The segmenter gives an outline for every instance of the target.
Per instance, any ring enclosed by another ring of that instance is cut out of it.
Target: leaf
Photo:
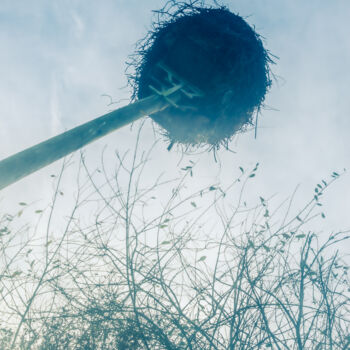
[[[11,276],[11,277],[15,277],[21,275],[22,273],[22,271],[15,271]]]
[[[19,202],[18,204],[22,206],[26,206],[28,204],[24,202]]]
[[[204,261],[206,258],[206,256],[201,256],[198,260],[198,262]]]
[[[296,216],[296,219],[301,222],[303,222],[301,218],[298,216]]]
[[[336,172],[333,172],[332,175],[333,177],[337,177],[340,175]]]
[[[263,244],[263,248],[268,252],[271,250],[268,246],[264,245]]]
[[[167,225],[162,225],[164,224],[160,225],[159,224],[159,228],[162,228],[160,229],[167,227]]]
[[[325,218],[325,215],[322,211],[321,216],[323,218]]]
[[[44,211],[42,210],[36,210],[35,213],[38,213],[36,214],[41,213]]]
[[[285,233],[282,234],[284,238],[289,239],[290,237],[291,236]]]
[[[299,234],[299,235],[294,236],[299,239],[303,238],[307,235],[303,234]]]
[[[209,192],[210,191],[216,190],[216,187],[212,186],[210,186],[209,188]]]
[[[23,210],[22,210],[18,212],[17,216],[19,217],[23,214]]]
[[[255,176],[254,172],[253,174],[249,175],[249,178],[255,177]]]
[[[191,202],[191,205],[196,208],[197,206],[195,202]]]
[[[169,244],[172,242],[170,241],[164,241],[160,244],[165,245]]]
[[[244,172],[244,169],[241,167],[239,167],[239,168],[243,175]]]
[[[10,234],[10,232],[8,228],[9,227],[4,227],[0,229],[0,236],[2,236],[2,234]]]

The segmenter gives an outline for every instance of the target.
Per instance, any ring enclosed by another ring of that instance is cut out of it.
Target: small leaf
[[[244,169],[241,167],[239,167],[239,168],[243,175],[244,172]]]
[[[263,248],[268,252],[271,250],[268,246],[264,245],[263,244]]]
[[[161,229],[167,227],[167,225],[159,225],[159,229],[160,227]]]
[[[303,222],[301,218],[298,216],[296,216],[296,219],[301,222]]]
[[[21,206],[25,206],[28,204],[24,202],[22,202],[17,203]]]
[[[17,216],[19,217],[23,214],[23,210],[22,210],[18,212]]]
[[[285,233],[282,234],[284,238],[289,239],[290,237],[291,236]]]
[[[206,259],[206,256],[203,256],[199,258],[198,261],[198,262],[203,261]]]
[[[249,175],[249,178],[255,177],[255,176],[254,172],[253,174]]]
[[[322,211],[321,216],[323,218],[325,218],[325,215]]]
[[[21,275],[22,273],[22,271],[15,271],[11,276],[11,277],[15,277]]]
[[[210,191],[216,190],[216,187],[212,186],[210,186],[209,188],[209,192]]]
[[[303,234],[299,234],[299,235],[294,236],[299,239],[303,238],[307,235]]]
[[[35,213],[38,213],[36,214],[41,213],[44,211],[42,210],[36,210]]]
[[[196,208],[197,206],[195,202],[191,202],[191,205]]]
[[[172,243],[169,241],[164,241],[160,244],[165,245]]]

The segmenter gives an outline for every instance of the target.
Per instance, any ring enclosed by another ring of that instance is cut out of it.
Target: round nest
[[[228,142],[235,133],[246,130],[247,125],[253,125],[253,114],[259,111],[271,83],[269,65],[272,61],[259,36],[251,26],[240,16],[229,11],[226,7],[212,8],[184,5],[174,13],[162,11],[161,16],[167,16],[167,20],[156,23],[153,30],[139,46],[137,53],[138,59],[134,63],[137,72],[132,78],[135,98],[141,99],[155,93],[151,87],[155,85],[155,81],[162,82],[166,74],[158,68],[159,63],[167,67],[188,83],[196,87],[202,92],[203,96],[179,101],[190,108],[178,108],[173,106],[149,116],[163,128],[171,143],[180,143],[192,146],[205,144],[215,147]]]

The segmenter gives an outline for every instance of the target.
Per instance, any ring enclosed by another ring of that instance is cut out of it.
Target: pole
[[[140,118],[161,111],[169,106],[169,101],[159,95],[153,95],[104,115],[36,145],[0,161],[0,190],[28,175],[38,170],[96,140],[119,128]]]

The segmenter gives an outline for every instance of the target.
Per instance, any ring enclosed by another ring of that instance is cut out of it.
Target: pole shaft
[[[0,190],[24,177],[77,150],[95,140],[115,130],[144,116],[158,112],[169,106],[168,102],[160,96],[155,95],[146,98],[118,109],[49,139],[36,145],[0,161]]]

